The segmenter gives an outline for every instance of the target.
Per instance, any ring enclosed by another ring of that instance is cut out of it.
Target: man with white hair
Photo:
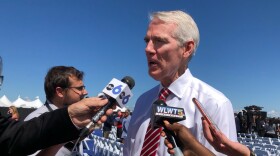
[[[220,92],[204,82],[194,77],[191,73],[188,65],[198,46],[199,42],[199,31],[195,22],[190,15],[181,11],[165,11],[161,12],[156,12],[151,15],[151,19],[144,40],[147,44],[145,49],[149,75],[155,80],[161,83],[140,96],[137,100],[131,120],[128,133],[124,147],[124,156],[154,155],[163,156],[169,155],[167,148],[164,144],[164,138],[160,138],[160,128],[154,130],[150,125],[152,103],[159,98],[165,100],[168,106],[183,108],[186,114],[186,120],[179,122],[183,125],[187,127],[198,141],[207,148],[211,150],[216,155],[222,155],[213,148],[207,141],[203,135],[202,127],[201,114],[192,101],[195,98],[200,101],[219,128],[229,139],[235,141],[237,140],[233,109],[230,100]]]

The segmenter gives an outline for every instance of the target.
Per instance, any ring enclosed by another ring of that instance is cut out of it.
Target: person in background
[[[193,97],[200,101],[214,121],[225,135],[232,140],[237,141],[237,136],[232,105],[230,101],[224,94],[202,81],[192,75],[189,67],[189,63],[193,57],[196,50],[199,44],[199,30],[193,18],[188,14],[182,11],[177,10],[175,11],[164,11],[152,13],[144,40],[146,44],[145,52],[147,60],[148,70],[149,75],[155,80],[160,83],[141,95],[137,100],[135,105],[123,151],[125,156],[132,155],[134,156],[151,154],[161,156],[168,156],[167,148],[164,144],[164,139],[159,137],[160,133],[157,128],[155,133],[150,133],[150,124],[153,102],[160,98],[164,97],[168,106],[175,107],[180,107],[184,109],[188,119],[180,122],[180,123],[187,127],[198,141],[204,146],[212,151],[216,155],[222,155],[213,148],[203,136],[202,131],[201,114],[192,101]],[[149,137],[158,138],[155,142],[149,142]]]
[[[130,110],[128,109],[126,109],[123,116],[122,125],[122,129],[121,142],[124,143],[127,136],[128,128],[129,128],[129,124],[131,119]]]
[[[263,137],[265,133],[265,124],[266,126],[264,118],[261,114],[259,114],[257,120],[256,118],[256,122],[257,132],[258,136]]]
[[[117,131],[116,134],[117,138],[121,139],[122,131],[122,121],[123,115],[121,111],[122,110],[118,110],[117,112],[117,116],[115,118],[115,126],[117,127]]]
[[[105,138],[109,138],[109,135],[112,129],[112,127],[114,123],[114,117],[115,116],[112,115],[108,116],[106,121],[103,123],[103,129],[102,127],[103,133],[103,137]]]
[[[236,129],[237,133],[241,133],[241,128],[240,127],[241,123],[240,125],[240,120],[237,113],[234,113],[235,122],[236,126]]]
[[[252,133],[253,127],[253,113],[249,111],[248,110],[246,114],[247,120],[247,133]]]
[[[278,123],[277,122],[276,129],[276,134],[279,139],[280,128],[280,124]]]
[[[56,109],[60,109],[68,106],[83,99],[88,93],[83,82],[84,73],[73,67],[69,66],[55,66],[50,68],[45,77],[44,87],[46,96],[46,101],[44,105],[28,115],[25,119],[25,122],[35,117],[37,117],[46,112],[50,112]],[[72,142],[64,143],[50,147],[41,151],[38,155],[54,155],[58,156],[63,155],[70,155],[75,143],[73,140]]]
[[[20,116],[19,117],[19,113],[16,107],[14,106],[10,106],[8,112],[7,111],[8,117],[11,119],[9,120],[13,120],[18,121]]]
[[[248,114],[246,112],[246,110],[241,110],[243,111],[238,113],[238,117],[240,120],[241,126],[240,124],[241,133],[247,133],[247,115],[244,114]]]
[[[275,121],[272,119],[268,119],[267,121],[269,122],[266,124],[264,137],[277,138],[278,137],[277,134],[276,130],[276,126],[273,122]]]

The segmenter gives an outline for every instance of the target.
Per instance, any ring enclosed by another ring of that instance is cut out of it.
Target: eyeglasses
[[[85,86],[83,85],[84,86],[74,87],[66,87],[70,89],[73,88],[79,91],[84,91],[85,90]]]

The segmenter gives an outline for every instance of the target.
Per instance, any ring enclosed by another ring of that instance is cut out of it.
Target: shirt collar
[[[59,108],[50,101],[51,100],[46,100],[45,105],[48,105],[55,110],[56,109],[57,109]]]
[[[189,69],[186,69],[185,73],[182,75],[177,79],[173,82],[172,82],[168,88],[173,94],[181,99],[182,98],[184,93],[187,88],[188,87],[183,87],[187,85],[187,83],[190,83],[193,76],[192,75]],[[159,89],[158,93],[163,88],[162,84],[161,83]]]

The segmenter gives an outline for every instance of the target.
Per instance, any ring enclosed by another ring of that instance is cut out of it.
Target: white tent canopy
[[[0,107],[10,107],[4,103],[0,101]]]
[[[0,98],[0,102],[4,104],[4,106],[8,107],[12,105],[12,102],[8,99],[6,95],[4,95]]]
[[[27,102],[28,103],[30,102],[28,101],[23,100],[21,97],[17,97],[19,98],[15,101],[13,103],[14,106],[18,107],[29,108],[26,106],[28,106]]]
[[[39,98],[40,97],[36,97],[35,100],[31,101],[29,101],[23,100],[19,95],[18,99],[13,102],[10,101],[6,96],[7,95],[5,95],[0,98],[0,106],[7,107],[12,106],[12,105],[17,107],[30,108],[38,108],[42,106],[43,104]]]
[[[40,100],[38,96],[34,98],[36,99],[34,100],[26,100],[22,99],[19,95],[18,98],[13,102],[12,102],[8,99],[6,95],[3,95],[0,99],[0,107],[8,107],[13,106],[25,108],[38,108],[42,106],[43,104],[41,100]],[[117,106],[113,111],[116,112],[120,110],[122,112],[126,112],[124,111],[128,108],[123,107],[123,108]]]

